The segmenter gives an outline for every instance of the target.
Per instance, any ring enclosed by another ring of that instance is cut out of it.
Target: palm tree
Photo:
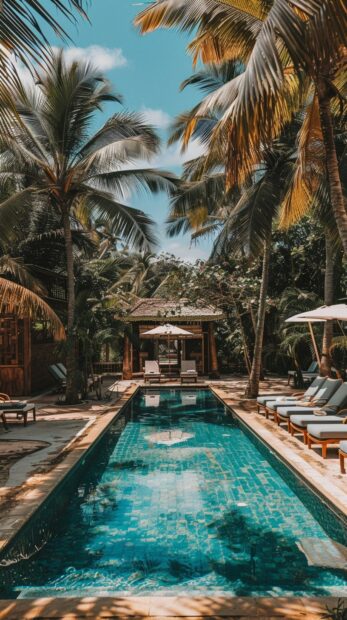
[[[189,47],[195,62],[200,58],[204,63],[219,62],[228,59],[239,59],[244,63],[245,71],[220,88],[195,109],[195,115],[188,127],[186,137],[188,141],[197,118],[222,107],[224,114],[214,132],[216,142],[225,141],[227,149],[227,186],[242,182],[261,157],[262,148],[278,136],[295,111],[299,108],[303,95],[317,98],[325,152],[325,160],[331,205],[345,254],[347,253],[347,214],[345,209],[336,153],[332,117],[332,107],[342,101],[341,91],[344,78],[343,61],[346,47],[347,13],[343,0],[274,0],[270,2],[255,1],[246,3],[235,0],[211,0],[207,2],[195,0],[185,4],[180,0],[157,0],[138,15],[135,22],[144,33],[163,27],[176,27],[197,33]]]
[[[65,62],[63,53],[59,52],[51,65],[42,76],[37,89],[31,90],[19,85],[16,95],[16,110],[20,123],[13,117],[12,132],[0,131],[2,150],[0,162],[0,183],[7,183],[9,178],[14,179],[17,188],[12,195],[0,204],[0,234],[8,239],[11,235],[12,226],[25,211],[39,205],[58,214],[64,231],[68,296],[67,317],[67,366],[68,372],[66,400],[71,403],[77,400],[75,317],[75,284],[73,242],[73,231],[76,227],[75,212],[84,210],[91,219],[103,219],[111,223],[113,231],[127,242],[139,248],[149,249],[155,241],[150,220],[144,213],[123,203],[124,196],[135,190],[165,191],[174,186],[174,176],[145,167],[136,168],[133,163],[151,158],[159,150],[159,139],[151,128],[146,125],[139,114],[119,112],[113,115],[94,135],[90,135],[90,127],[94,114],[107,102],[120,102],[120,96],[113,94],[109,84],[102,75],[88,64],[76,63],[69,65]]]
[[[0,58],[0,95],[1,107],[0,124],[9,131],[10,127],[10,116],[7,108],[13,109],[13,98],[18,82],[18,75],[14,61],[14,57],[30,70],[32,74],[36,73],[35,66],[52,61],[48,40],[44,32],[46,26],[63,40],[68,40],[69,36],[61,25],[60,18],[64,18],[71,22],[76,23],[76,14],[86,18],[85,5],[85,0],[48,0],[44,2],[40,0],[20,0],[9,0],[1,3],[1,10],[0,31],[1,35]],[[55,10],[57,17],[53,15]]]
[[[262,273],[255,330],[255,339],[252,363],[246,393],[247,397],[254,398],[258,392],[262,363],[262,351],[270,261],[272,227],[274,219],[282,203],[286,180],[291,169],[293,149],[289,138],[289,147],[280,142],[271,150],[264,150],[262,166],[256,169],[252,181],[244,190],[238,201],[223,211],[219,206],[212,215],[214,231],[219,225],[220,231],[215,241],[211,256],[211,260],[219,260],[221,256],[226,256],[231,253],[245,255],[254,258],[262,256]],[[193,182],[194,190],[186,184],[179,189],[177,197],[173,201],[169,222],[169,232],[175,232],[175,215],[178,219],[181,228],[184,221],[184,210],[186,214],[186,227],[194,227],[194,203],[200,214],[202,211],[202,202],[197,199],[196,185],[200,182]],[[198,195],[208,197],[206,186],[210,179],[204,179],[200,184]],[[216,202],[206,201],[210,207],[225,200],[221,194],[215,194]],[[205,221],[209,233],[211,227],[210,216],[206,207],[205,212]],[[199,221],[198,228],[200,234],[205,232],[203,222]]]

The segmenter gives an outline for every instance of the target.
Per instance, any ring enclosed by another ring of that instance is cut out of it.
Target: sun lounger
[[[347,383],[345,382],[336,391],[325,406],[313,411],[312,414],[296,414],[290,416],[288,427],[292,435],[300,433],[304,436],[305,444],[307,441],[307,425],[316,423],[321,424],[336,424],[343,423],[347,416]]]
[[[145,384],[148,380],[148,382],[153,381],[158,381],[160,382],[162,375],[160,371],[159,365],[158,361],[154,360],[146,360],[145,363],[144,374],[144,378]]]
[[[96,374],[92,374],[94,375],[89,375],[87,379],[87,386],[88,390],[95,390],[96,394],[98,398],[101,398],[102,375]],[[66,367],[63,363],[59,362],[54,365],[58,368],[64,376],[66,382],[67,373],[67,371]]]
[[[34,403],[28,403],[27,401],[23,401],[11,400],[9,396],[5,394],[0,394],[0,417],[3,424],[5,430],[9,430],[8,425],[8,417],[15,416],[19,420],[23,418],[24,426],[27,426],[28,413],[32,411],[33,417],[33,421],[36,422],[36,408]]]
[[[316,377],[316,378],[308,389],[304,392],[299,392],[290,396],[282,395],[262,396],[257,398],[258,412],[260,414],[260,408],[263,407],[267,418],[268,416],[267,410],[276,411],[279,406],[290,406],[302,401],[307,402],[313,399],[313,398],[323,386],[326,381],[327,377]]]
[[[340,442],[339,447],[339,452],[340,470],[343,475],[344,474],[346,473],[345,464],[345,458],[347,458],[347,440]]]
[[[196,361],[194,360],[182,360],[181,365],[181,370],[180,375],[181,383],[185,382],[184,381],[184,380],[193,381],[197,382],[198,376],[198,374],[196,370]]]
[[[301,369],[301,374],[303,378],[304,381],[316,378],[318,376],[318,372],[319,368],[318,362],[314,361],[310,365],[306,371],[302,370]],[[294,384],[299,372],[296,370],[290,370],[292,371],[288,371],[288,385],[290,385],[290,382],[292,378],[293,380]]]
[[[66,386],[67,374],[67,370],[63,363],[58,363],[49,366],[48,370],[51,375],[54,379],[57,385],[59,392],[65,392]],[[96,395],[100,400],[101,396],[101,378],[99,374],[94,377],[90,376],[87,380],[87,390],[95,390]]]
[[[287,406],[283,406],[278,407],[274,414],[275,421],[279,424],[282,422],[288,422],[291,415],[311,414],[315,408],[316,409],[320,408],[328,404],[333,395],[342,384],[342,380],[338,379],[327,379],[322,388],[321,388],[307,405],[303,405],[299,404]]]
[[[321,445],[322,449],[322,457],[326,459],[327,453],[327,449],[329,445],[339,444],[341,440],[347,440],[347,424],[310,424],[307,428],[307,444],[310,449],[315,444]]]
[[[53,364],[48,367],[48,370],[55,382],[59,391],[61,392],[65,391],[66,387],[66,374],[63,373],[61,369],[56,365],[58,364]]]

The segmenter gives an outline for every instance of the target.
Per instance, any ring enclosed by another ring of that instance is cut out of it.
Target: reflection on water
[[[2,569],[3,596],[12,597],[161,594],[166,595],[186,594],[271,595],[346,595],[346,572],[340,569],[309,566],[306,556],[297,546],[300,541],[309,539],[331,548],[331,537],[346,546],[346,531],[318,500],[262,447],[255,443],[226,412],[209,391],[150,390],[136,396],[125,415],[112,428],[88,468],[54,526],[54,535],[36,555],[27,561]]]

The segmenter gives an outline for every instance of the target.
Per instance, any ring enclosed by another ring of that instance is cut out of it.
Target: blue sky
[[[93,61],[100,66],[114,85],[115,89],[123,95],[125,109],[143,111],[148,121],[157,126],[164,141],[167,136],[167,125],[174,116],[191,107],[198,101],[199,94],[191,88],[179,93],[179,84],[192,73],[191,59],[186,53],[187,38],[184,34],[164,29],[141,37],[133,25],[134,16],[144,7],[128,0],[91,0],[88,12],[90,23],[79,18],[77,25],[64,24],[72,40],[70,53]],[[132,204],[148,212],[159,225],[158,234],[162,250],[189,260],[208,257],[209,242],[200,242],[198,246],[190,247],[189,236],[167,239],[163,223],[167,215],[168,199],[165,194],[155,197],[142,196],[132,200]],[[156,163],[160,167],[172,170],[179,174],[182,157],[178,146],[167,149],[165,145],[161,154]],[[47,33],[52,44],[62,46],[62,42],[51,33]],[[193,156],[199,153],[199,144],[193,144],[188,155]],[[112,113],[114,109],[109,105],[105,111],[104,117]],[[101,117],[99,123],[106,119]]]

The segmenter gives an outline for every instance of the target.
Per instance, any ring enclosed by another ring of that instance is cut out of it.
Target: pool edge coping
[[[227,402],[227,399],[223,395],[223,390],[210,384],[210,388],[213,393],[247,428],[252,433],[281,461],[308,486],[311,491],[318,495],[321,500],[325,501],[336,516],[343,519],[347,519],[347,493],[345,493],[337,486],[325,477],[324,473],[321,473],[309,463],[303,459],[299,453],[288,447],[278,438],[258,422],[255,415],[246,413],[238,406]],[[326,486],[333,485],[337,492],[336,494],[332,493]],[[285,433],[284,429],[276,426],[276,428]],[[256,424],[252,424],[252,419]],[[345,496],[345,501],[341,498]]]
[[[13,542],[22,529],[26,526],[60,484],[65,480],[94,447],[107,431],[109,427],[122,412],[130,400],[140,388],[140,385],[132,384],[125,391],[119,399],[113,403],[111,402],[105,411],[98,415],[92,423],[87,423],[82,432],[67,443],[58,455],[58,463],[44,473],[35,473],[28,478],[23,489],[19,489],[18,495],[13,499],[14,507],[2,520],[10,523],[8,528],[0,526],[0,555],[2,555]]]
[[[26,599],[0,599],[0,620],[32,620],[36,618],[51,620],[76,620],[84,618],[100,619],[133,617],[164,618],[214,618],[236,617],[241,619],[256,618],[266,620],[272,618],[319,620],[326,611],[328,605],[336,605],[339,600],[347,601],[347,597],[328,596],[322,597],[242,597],[214,596],[201,597],[187,596],[165,597],[157,596],[141,597],[69,597]],[[0,539],[0,553],[4,552],[20,531],[32,518],[53,492],[97,443],[136,393],[145,386],[138,384],[132,384],[117,402],[113,404],[87,429],[88,431],[65,446],[61,453],[62,455],[69,445],[70,449],[65,459],[46,474],[38,474],[47,479],[41,482],[40,487],[44,489],[42,497],[28,499],[32,507],[22,520],[12,528],[14,533],[4,541]],[[224,391],[207,383],[206,386],[261,441],[304,480],[312,490],[326,499],[328,504],[334,506],[334,502],[304,476],[282,452],[278,451],[252,426],[243,411],[236,406],[228,403],[218,391]],[[101,606],[99,611],[87,609],[89,605]],[[347,506],[343,506],[342,513],[347,517]],[[265,436],[269,431],[263,429]],[[9,517],[16,511],[15,507]],[[33,482],[37,474],[32,476]],[[217,610],[215,605],[221,605]]]

